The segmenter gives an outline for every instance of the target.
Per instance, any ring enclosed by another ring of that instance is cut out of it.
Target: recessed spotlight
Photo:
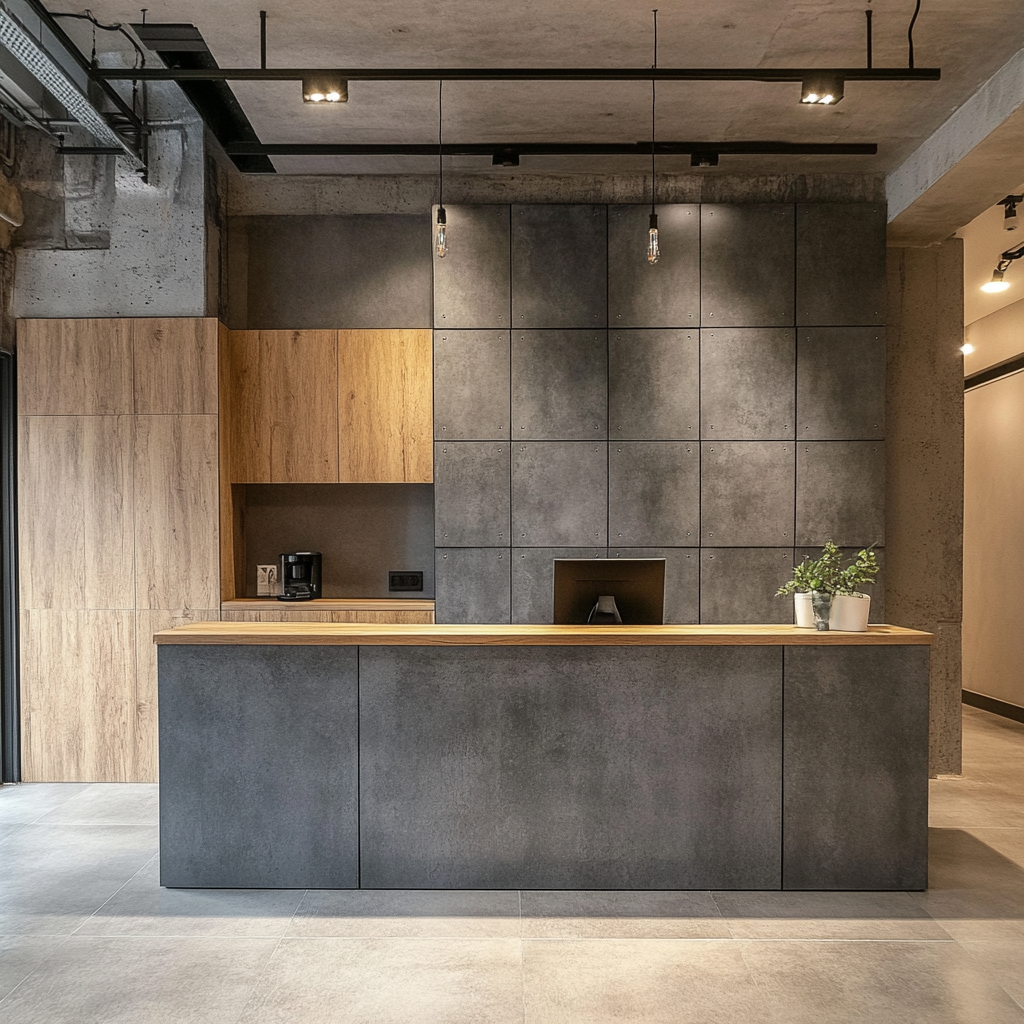
[[[835,74],[821,73],[805,79],[802,84],[801,103],[805,104],[828,105],[834,105],[842,99],[844,94],[844,80]]]
[[[319,74],[315,76],[303,79],[303,102],[316,104],[348,102],[348,82],[335,74]]]

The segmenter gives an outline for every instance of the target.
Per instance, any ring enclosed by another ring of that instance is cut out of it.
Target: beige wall
[[[963,688],[1024,707],[1024,374],[1017,373],[969,390],[965,397],[965,491]]]
[[[930,766],[932,774],[959,773],[961,762],[961,649],[963,504],[963,365],[961,353],[963,322],[963,242],[953,238],[943,244],[926,248],[890,248],[888,256],[886,422],[886,615],[891,623],[934,632],[931,677]]]

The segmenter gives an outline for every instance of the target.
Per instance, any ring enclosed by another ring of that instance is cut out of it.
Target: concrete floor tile
[[[72,799],[87,789],[92,784],[84,783],[22,783],[0,785],[0,837],[8,825],[32,823]]]
[[[833,939],[853,940],[887,939],[949,940],[949,935],[907,893],[887,892],[715,892],[714,897],[732,936],[736,938]]]
[[[0,935],[0,1001],[4,998],[37,969],[46,969],[49,964],[53,951],[64,941],[63,937],[19,935]]]
[[[303,896],[303,890],[191,889],[170,889],[159,886],[159,858],[154,858],[76,931],[75,935],[130,935],[187,936],[218,935],[240,937],[282,937]]]
[[[3,867],[0,873],[0,934],[26,933],[68,935],[133,877],[157,853],[157,830],[155,826],[119,825],[68,825],[56,826],[28,825],[4,841],[2,849]]]
[[[1024,1024],[1024,1012],[972,957],[955,942],[754,942],[740,944],[747,965],[780,1024],[866,1024]]]
[[[427,890],[307,890],[289,927],[287,935],[297,937],[327,936],[346,937],[392,937],[517,938],[519,934],[519,893],[515,891]]]
[[[979,940],[961,940],[959,944],[972,955],[981,967],[988,972],[1019,1005],[1024,1007],[1024,930],[1018,935],[1002,939],[990,938]]]
[[[278,940],[270,939],[197,939],[71,937],[54,950],[47,969],[29,976],[0,1006],[0,1018],[19,1024],[209,1024],[235,1024]]]
[[[771,1019],[768,1007],[743,960],[739,944],[729,940],[644,940],[599,939],[595,940],[523,940],[525,1024],[664,1024],[737,1024],[767,1024]]]
[[[523,891],[522,896],[522,935],[529,938],[729,938],[729,932],[709,892],[634,891],[624,892],[600,891]]]
[[[930,781],[929,810],[929,826],[936,828],[964,828],[1001,827],[1024,828],[1024,801],[1014,787],[1006,784],[965,778],[961,779],[939,779]]]
[[[48,825],[71,824],[128,824],[157,825],[159,816],[158,803],[158,785],[133,783],[97,783],[89,785],[71,799],[63,802],[40,818],[37,823]]]
[[[237,1024],[406,1024],[434,1022],[449,1024],[523,1024],[521,943],[516,939],[403,939],[290,938],[282,940]]]

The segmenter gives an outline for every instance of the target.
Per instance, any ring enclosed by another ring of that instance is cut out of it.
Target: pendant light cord
[[[443,162],[442,139],[442,95],[443,79],[439,79],[438,94],[438,142],[439,164],[439,207],[443,207]]]
[[[656,196],[656,176],[655,153],[655,121],[656,99],[656,79],[652,76],[652,128],[651,132],[652,146],[652,195],[651,214],[655,214]],[[658,9],[654,9],[654,56],[653,69],[657,70],[657,17]]]

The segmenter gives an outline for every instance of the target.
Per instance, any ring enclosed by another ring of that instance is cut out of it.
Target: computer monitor
[[[587,624],[601,597],[613,597],[623,625],[663,624],[664,618],[665,558],[648,558],[644,559],[554,559],[554,580],[553,623],[558,624]],[[606,608],[593,620],[600,624],[608,624],[614,621]]]

